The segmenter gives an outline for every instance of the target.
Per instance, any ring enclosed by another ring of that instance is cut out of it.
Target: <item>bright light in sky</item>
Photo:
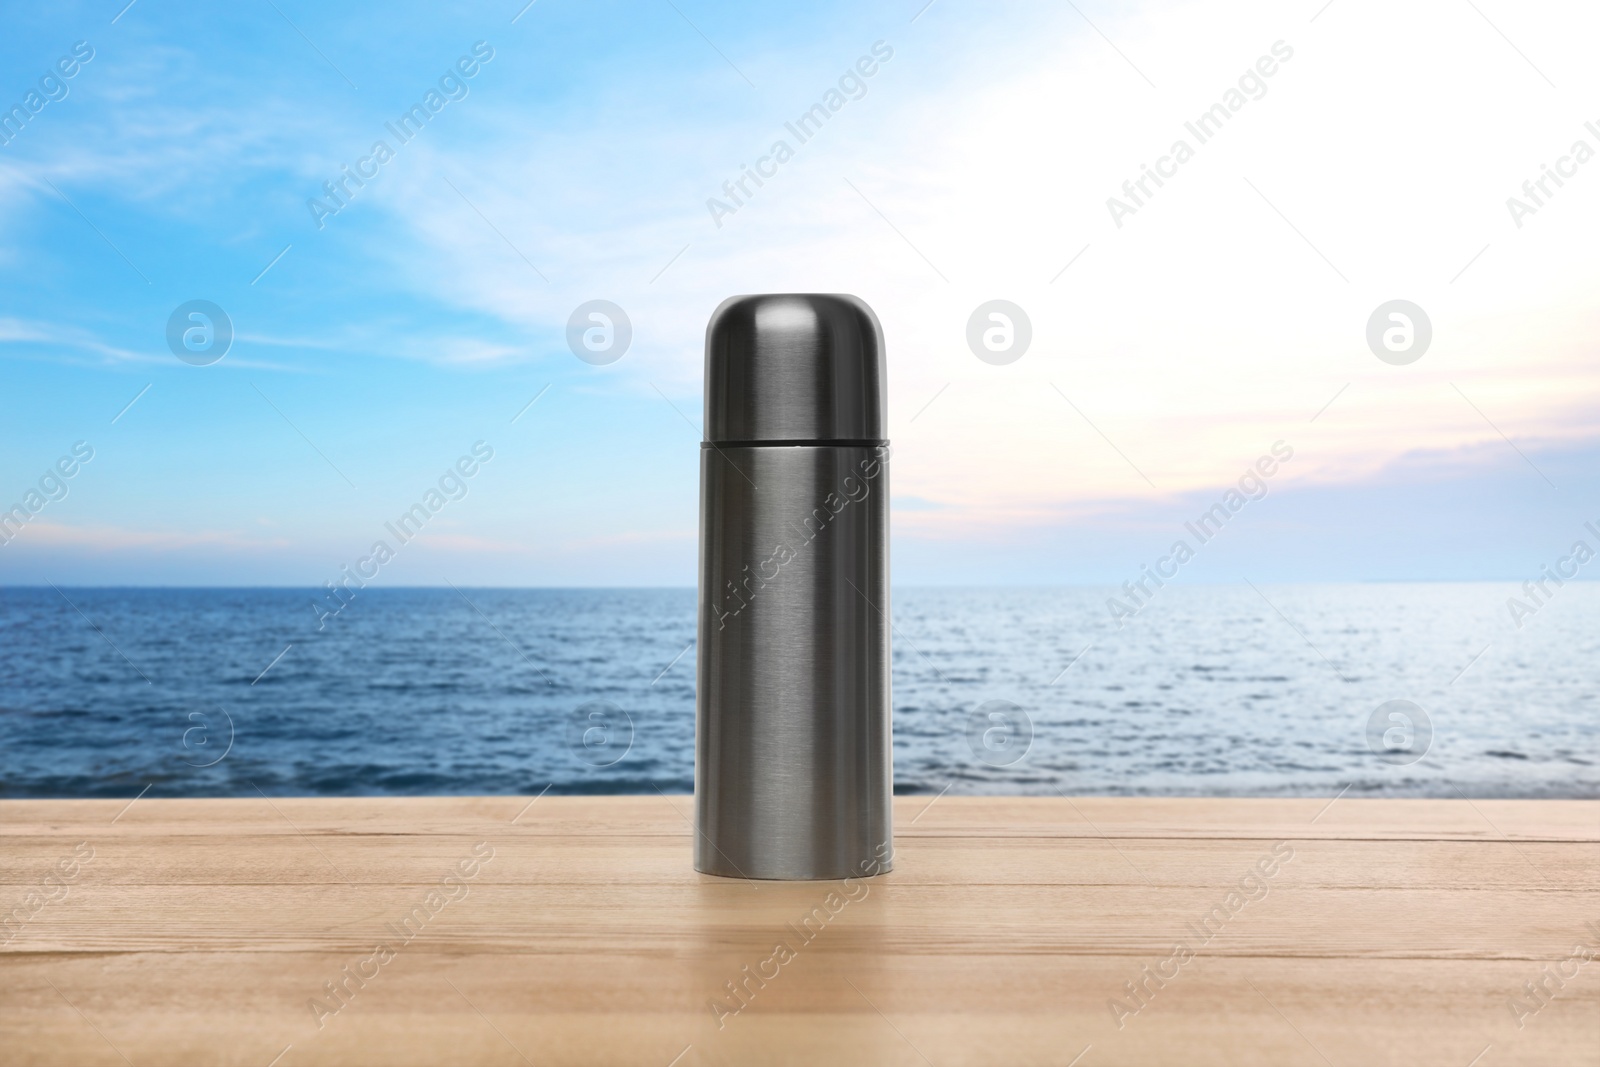
[[[286,1],[225,7],[63,4],[7,14],[0,107],[10,109],[0,152],[0,506],[39,500],[0,548],[0,582],[323,584],[382,538],[398,549],[382,580],[395,584],[693,584],[703,326],[721,299],[740,292],[850,291],[875,307],[888,337],[897,582],[1120,581],[1150,561],[1279,441],[1294,453],[1192,573],[1201,578],[1524,578],[1598,517],[1595,342],[1600,258],[1600,75],[1587,52],[1600,27],[1593,5],[1342,0],[1277,3],[810,5],[801,11],[703,2],[320,6]],[[584,361],[568,347],[569,317],[595,299],[624,310],[632,339],[615,362]],[[985,361],[968,345],[969,318],[995,299],[1020,307],[1032,339],[1013,362]],[[1432,333],[1415,362],[1387,363],[1368,345],[1368,319],[1397,299],[1420,308],[1427,323],[1380,318],[1379,329]],[[386,531],[466,455],[477,469],[403,548]],[[179,359],[173,346],[215,344],[216,317],[173,313],[193,300],[220,307],[234,335],[221,360]]]

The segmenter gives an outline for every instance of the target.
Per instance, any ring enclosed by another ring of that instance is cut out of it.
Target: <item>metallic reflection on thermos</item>
[[[712,315],[706,341],[705,441],[702,445],[696,760],[696,868],[704,873],[747,878],[830,879],[883,873],[892,864],[888,501],[889,451],[884,431],[885,373],[881,328],[869,306],[851,295],[735,296]]]

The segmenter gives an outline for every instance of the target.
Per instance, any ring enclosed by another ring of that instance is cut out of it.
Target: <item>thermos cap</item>
[[[859,298],[844,294],[768,294],[731,297],[717,308],[708,324],[706,343],[705,436],[712,444],[759,443],[881,442],[884,438],[885,372],[881,326],[872,310]]]

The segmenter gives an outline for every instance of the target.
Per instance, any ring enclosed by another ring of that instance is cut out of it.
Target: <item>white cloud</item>
[[[1434,4],[1399,11],[1348,0],[1318,16],[1269,4],[1176,4],[1132,13],[1090,12],[1127,61],[1072,13],[1039,11],[1003,30],[929,18],[894,43],[895,59],[719,231],[702,203],[804,109],[869,40],[825,68],[764,73],[794,99],[740,129],[690,115],[663,129],[658,108],[625,109],[625,95],[572,116],[556,132],[519,134],[467,152],[420,146],[385,193],[385,206],[408,225],[415,287],[539,337],[558,336],[569,308],[596,295],[618,300],[635,321],[634,369],[679,396],[698,390],[703,322],[721,297],[745,291],[853,291],[873,302],[889,333],[897,489],[997,520],[1110,496],[1168,494],[1222,482],[1279,437],[1301,448],[1301,477],[1340,480],[1374,470],[1404,450],[1456,448],[1499,437],[1461,392],[1513,438],[1559,440],[1588,434],[1597,387],[1587,342],[1596,322],[1587,302],[1600,262],[1574,235],[1600,221],[1600,165],[1521,231],[1512,228],[1502,201],[1582,128],[1577,116],[1471,8]],[[965,317],[981,301],[999,295],[1017,301],[1033,316],[1035,347],[1019,364],[994,369],[964,347]],[[1436,338],[1423,362],[1401,369],[1378,362],[1362,341],[1367,314],[1398,295],[1429,310]],[[1281,39],[1294,53],[1207,144],[1184,130]],[[1104,203],[1183,136],[1197,154],[1119,230]],[[1571,85],[1583,72],[1570,23],[1520,25],[1518,35]],[[551,280],[546,285],[441,181],[446,175]],[[483,93],[480,116],[511,128],[516,119]],[[1590,26],[1596,13],[1567,7],[1563,17]],[[657,280],[649,281],[685,243],[690,249]],[[1050,280],[1086,243],[1089,249],[1055,283]],[[1314,425],[1310,416],[1348,385]]]
[[[634,348],[603,382],[695,408],[706,316],[732,292],[850,291],[873,303],[888,332],[895,491],[939,506],[896,513],[896,523],[934,537],[1008,525],[1085,522],[1107,502],[1159,500],[1227,482],[1278,438],[1295,445],[1297,483],[1338,485],[1373,476],[1408,452],[1456,453],[1507,435],[1533,448],[1589,437],[1599,385],[1593,361],[1600,210],[1600,160],[1587,165],[1518,230],[1504,202],[1581,136],[1600,149],[1575,101],[1600,99],[1585,44],[1600,30],[1600,11],[1570,2],[1536,10],[1429,0],[1400,8],[1365,0],[1288,6],[1250,1],[1083,8],[1112,46],[1069,5],[933,6],[913,26],[892,20],[856,39],[831,26],[801,46],[740,52],[758,93],[718,70],[663,84],[612,66],[608,77],[552,89],[508,47],[466,100],[453,104],[321,233],[312,233],[301,203],[382,125],[308,99],[210,100],[200,88],[164,97],[138,92],[139,64],[121,69],[111,103],[40,166],[57,181],[111,186],[173,218],[272,175],[279,207],[290,175],[296,247],[278,272],[339,256],[355,313],[309,342],[252,334],[240,343],[360,352],[474,368],[566,357],[562,331],[571,308],[595,296],[618,301],[633,318]],[[854,99],[718,229],[704,203],[752,162],[878,37],[896,52]],[[1409,368],[1380,364],[1362,338],[1372,308],[1397,296],[1420,303],[1433,319],[1433,348]],[[1034,348],[1007,368],[980,363],[964,345],[966,316],[995,296],[1018,302],[1033,318]],[[1281,40],[1294,52],[1207,144],[1185,130]],[[167,359],[110,345],[82,330],[0,322],[0,342],[55,345],[107,360]],[[1182,137],[1196,153],[1118,229],[1105,205]],[[17,180],[0,187],[0,216],[14,217],[30,193]],[[168,51],[142,61],[163,71],[195,57]]]

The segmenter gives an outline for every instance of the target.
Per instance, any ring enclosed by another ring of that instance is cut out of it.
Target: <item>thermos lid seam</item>
[[[849,294],[766,294],[731,297],[717,308],[707,326],[705,360],[705,440],[719,445],[882,442],[885,428],[885,359],[881,326],[871,308],[862,300]]]
[[[887,447],[890,443],[888,439],[819,439],[814,438],[789,440],[701,441],[701,449],[713,449],[759,447],[847,447],[870,448]]]

